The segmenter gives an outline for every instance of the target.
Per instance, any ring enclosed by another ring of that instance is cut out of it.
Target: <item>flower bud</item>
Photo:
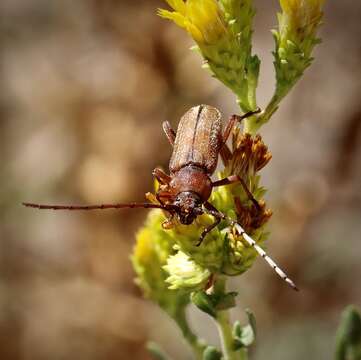
[[[174,21],[179,26],[185,29],[193,38],[197,43],[204,44],[214,44],[226,34],[226,29],[222,13],[217,1],[213,0],[189,0],[185,2],[182,0],[167,0],[167,3],[173,8],[173,12],[161,9],[159,11],[159,15],[164,18]]]
[[[168,11],[161,8],[158,13],[161,17],[171,20],[190,34],[197,44],[197,48],[205,60],[203,66],[211,71],[215,77],[232,90],[237,96],[241,108],[246,111],[252,110],[256,107],[255,100],[255,92],[257,85],[260,62],[257,56],[251,55],[252,20],[255,13],[251,0],[176,0],[166,0],[174,11]]]
[[[316,34],[322,18],[322,7],[325,0],[280,0],[282,11],[278,16],[279,30],[273,32],[276,44],[276,49],[274,53],[277,84],[277,91],[278,97],[283,97],[293,85],[302,75],[305,69],[311,64],[312,60],[311,54],[315,45],[320,42]]]
[[[164,268],[170,276],[166,279],[166,283],[170,284],[169,289],[181,289],[190,291],[194,291],[198,290],[203,289],[208,281],[210,274],[209,270],[203,268],[190,259],[187,255],[180,251],[179,251],[174,255],[170,256],[167,261],[167,264],[163,266],[163,270]]]

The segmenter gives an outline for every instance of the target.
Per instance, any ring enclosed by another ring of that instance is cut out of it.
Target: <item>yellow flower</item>
[[[168,11],[163,9],[159,9],[159,15],[164,18],[174,21],[179,26],[185,29],[193,38],[198,44],[213,44],[223,37],[226,33],[226,27],[223,14],[216,0],[188,0],[185,2],[182,0],[166,0],[174,11]]]
[[[134,248],[134,254],[135,258],[140,259],[141,259],[143,263],[150,263],[154,255],[154,251],[153,251],[151,238],[148,229],[143,229],[138,233],[136,246]]]
[[[158,302],[166,303],[168,295],[167,286],[165,282],[167,275],[162,268],[166,263],[168,257],[175,252],[172,249],[173,244],[170,238],[162,231],[161,224],[164,219],[162,212],[158,210],[152,210],[148,215],[146,226],[141,229],[137,234],[137,241],[131,257],[134,268],[138,276],[137,282],[143,290],[146,296]]]

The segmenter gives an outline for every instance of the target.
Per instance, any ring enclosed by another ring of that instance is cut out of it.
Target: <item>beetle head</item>
[[[203,214],[202,206],[202,202],[200,197],[196,193],[187,191],[188,192],[182,192],[178,194],[173,204],[178,208],[177,212],[177,216],[180,222],[185,225],[189,225],[195,220],[197,216]]]

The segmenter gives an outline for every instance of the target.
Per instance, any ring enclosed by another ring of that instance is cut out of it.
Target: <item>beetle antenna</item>
[[[236,229],[246,242],[256,250],[261,257],[265,259],[265,260],[282,279],[292,288],[296,291],[299,291],[298,287],[294,284],[294,283],[285,273],[267,254],[244,230],[241,226],[240,224],[229,218],[227,218],[230,222]]]
[[[125,203],[111,204],[89,205],[50,205],[30,203],[23,202],[22,205],[28,207],[40,209],[57,210],[97,210],[110,209],[133,208],[157,208],[169,211],[175,210],[175,207],[172,205],[164,205],[149,203]]]

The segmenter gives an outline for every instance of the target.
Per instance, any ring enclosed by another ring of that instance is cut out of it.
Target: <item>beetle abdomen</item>
[[[220,152],[222,125],[220,112],[215,108],[208,105],[200,105],[190,109],[181,119],[178,126],[173,152],[170,162],[169,169],[173,173],[187,165],[192,164],[204,169],[208,174],[212,174],[216,170],[219,150]]]

